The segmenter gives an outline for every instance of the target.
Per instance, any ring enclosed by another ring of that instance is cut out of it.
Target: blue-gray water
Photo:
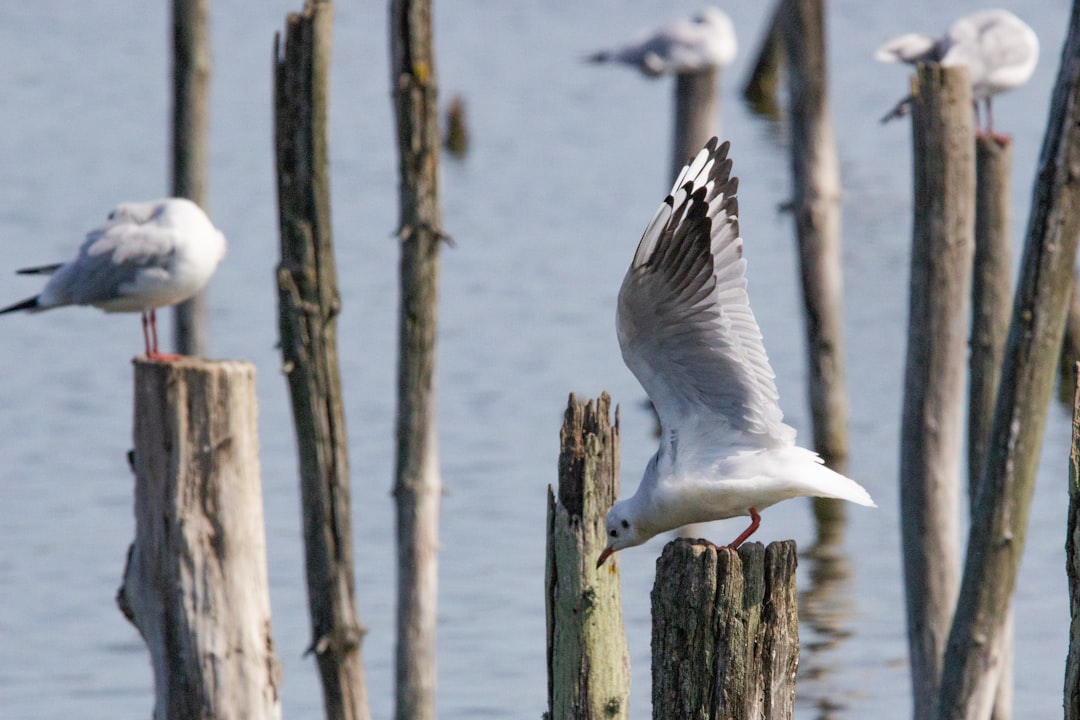
[[[623,493],[632,492],[654,444],[640,389],[621,361],[613,328],[615,294],[641,232],[667,188],[671,86],[623,70],[582,65],[583,54],[697,8],[697,2],[468,2],[436,2],[436,43],[441,97],[464,94],[473,142],[468,158],[443,165],[443,219],[457,246],[443,253],[438,371],[441,466],[445,488],[441,533],[439,625],[439,715],[444,718],[538,718],[545,705],[543,587],[545,491],[555,477],[559,425],[567,394],[609,391],[622,406]],[[142,346],[137,318],[77,308],[0,321],[0,718],[146,718],[153,701],[147,651],[113,603],[133,529],[132,480],[124,456],[131,443],[131,358]],[[897,467],[910,231],[910,130],[905,122],[879,127],[877,120],[907,88],[907,72],[870,60],[877,43],[903,30],[937,31],[976,3],[842,1],[829,3],[830,79],[844,186],[845,332],[851,403],[851,473],[873,493],[881,509],[850,508],[845,546],[850,575],[827,586],[823,605],[839,615],[841,641],[815,652],[817,634],[805,626],[799,716],[906,718],[910,713],[897,509]],[[10,274],[16,268],[66,258],[114,203],[167,195],[168,57],[167,3],[42,1],[4,4],[0,23],[0,304],[35,293],[38,282]],[[351,450],[359,612],[370,629],[363,647],[374,717],[390,717],[393,696],[394,534],[391,497],[397,276],[396,145],[389,87],[386,2],[337,4],[331,128],[334,220],[344,309],[339,331]],[[210,292],[212,354],[257,363],[274,641],[286,675],[281,692],[285,717],[321,717],[321,697],[308,642],[294,440],[277,350],[273,273],[277,241],[271,134],[270,65],[273,34],[300,2],[215,3],[210,212],[231,245]],[[774,366],[788,420],[807,438],[802,325],[790,218],[776,212],[790,191],[785,133],[749,116],[737,97],[766,21],[764,2],[728,6],[740,36],[740,59],[723,77],[723,136],[732,141],[752,300]],[[1069,619],[1064,564],[1068,415],[1052,406],[1016,602],[1018,718],[1058,715]],[[1065,0],[1039,0],[1015,6],[1042,37],[1042,58],[1032,82],[995,103],[997,127],[1014,134],[1014,234],[1021,237],[1069,7]],[[659,539],[620,558],[633,668],[632,716],[649,717],[649,594]],[[756,540],[814,539],[809,503],[794,501],[768,510]],[[731,539],[743,523],[737,519],[707,529],[717,542]],[[809,590],[814,563],[804,559],[798,581]]]

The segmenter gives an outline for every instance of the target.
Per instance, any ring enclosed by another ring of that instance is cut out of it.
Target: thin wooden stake
[[[786,0],[782,27],[788,66],[792,139],[793,199],[806,323],[809,375],[808,380],[815,449],[828,466],[840,472],[844,472],[847,456],[847,394],[844,380],[840,208],[841,191],[838,159],[828,102],[824,7],[824,0]],[[834,509],[842,504],[838,501],[831,501]]]
[[[129,553],[117,601],[123,614],[138,628],[150,651],[155,683],[154,719],[235,718],[274,720],[282,716],[278,694],[282,674],[273,649],[259,457],[254,366],[249,363],[193,360],[162,363],[135,360],[135,410],[134,451],[136,536]]]
[[[614,427],[610,423],[610,397],[604,392],[597,401],[580,401],[571,393],[560,436],[558,499],[549,488],[546,581],[546,601],[548,644],[548,717],[599,720],[615,720],[628,717],[630,670],[627,643],[623,626],[617,554],[598,570],[595,562],[606,544],[605,515],[619,495],[619,421],[616,409]]]
[[[443,237],[438,185],[440,144],[431,0],[390,0],[391,78],[396,113],[399,154],[399,236],[401,241],[397,429],[397,448],[394,491],[397,505],[398,551],[398,594],[395,715],[398,720],[435,720],[437,583],[438,577],[438,528],[441,490],[435,416],[435,373],[439,254]]]
[[[172,196],[189,198],[206,210],[207,158],[209,140],[209,90],[211,67],[211,52],[209,22],[209,0],[172,0],[173,55]],[[175,308],[174,334],[177,352],[183,355],[204,356],[208,351],[208,341],[205,290]]]
[[[990,135],[980,135],[976,140],[976,180],[975,242],[972,295],[972,317],[969,364],[968,451],[969,504],[972,510],[985,463],[1011,307],[1011,226],[1010,181],[1012,146]],[[995,694],[993,720],[1009,720],[1012,706],[1012,616],[1010,611],[1001,636],[1001,646],[992,655],[998,659],[999,682],[987,686],[987,690]]]
[[[303,12],[288,15],[283,49],[277,35],[274,48],[276,102],[275,115],[281,259],[277,274],[282,363],[290,389],[299,454],[301,497],[304,516],[305,565],[312,636],[309,652],[314,652],[320,673],[326,716],[332,720],[366,720],[370,715],[360,646],[365,630],[356,613],[347,437],[336,341],[336,322],[340,309],[331,227],[327,133],[328,97],[333,11],[329,0],[307,0]]]

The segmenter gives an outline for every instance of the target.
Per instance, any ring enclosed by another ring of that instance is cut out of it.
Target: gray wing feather
[[[727,157],[728,143],[718,146],[715,137],[681,174],[675,186],[647,228],[621,287],[618,303],[617,327],[624,360],[649,394],[666,429],[701,420],[725,425],[732,430],[786,441],[793,438],[794,430],[783,424],[774,378],[746,292],[745,265],[738,229],[736,192],[738,179],[730,177],[731,162]]]
[[[88,234],[76,258],[60,267],[52,276],[42,293],[42,305],[75,304],[93,304],[121,297],[128,293],[145,274],[168,275],[175,252],[176,238],[174,231],[151,224],[140,224],[124,218],[95,229]]]

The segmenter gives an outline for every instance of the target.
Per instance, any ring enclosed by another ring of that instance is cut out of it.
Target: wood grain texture
[[[657,562],[657,572],[652,597],[653,627],[652,635],[653,715],[654,720],[789,720],[794,714],[795,677],[798,664],[798,617],[795,575],[797,560],[794,542],[771,543],[766,549],[759,543],[746,543],[736,551],[699,540],[678,539],[668,544]]]
[[[123,613],[138,628],[150,652],[155,684],[154,719],[227,718],[277,719],[281,714],[278,692],[282,676],[273,648],[258,443],[254,365],[237,362],[211,362],[188,359],[171,364],[136,360],[134,454],[136,536],[129,553],[117,601]]]

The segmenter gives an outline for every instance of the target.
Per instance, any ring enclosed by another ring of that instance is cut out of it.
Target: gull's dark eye
[[[624,529],[628,529],[629,525],[628,521],[624,519],[625,520],[622,520],[621,524]]]
[[[613,529],[609,533],[611,537],[617,537],[618,535],[617,530]]]
[[[109,220],[114,220],[116,215],[115,211],[110,211],[107,218]]]

